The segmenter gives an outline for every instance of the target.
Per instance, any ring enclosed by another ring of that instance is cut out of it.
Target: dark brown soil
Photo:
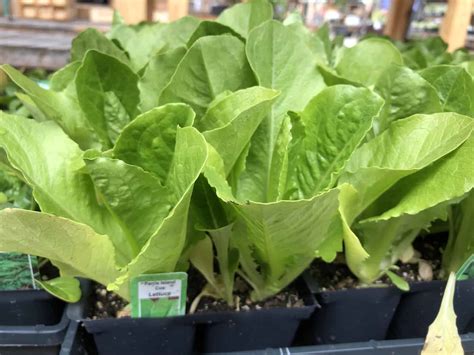
[[[203,297],[199,303],[195,313],[230,311],[245,311],[283,307],[290,308],[304,306],[304,301],[293,284],[277,295],[261,302],[252,302],[249,295],[251,290],[243,280],[238,277],[236,279],[235,305],[231,307],[226,302],[208,297]],[[414,248],[419,254],[416,261],[412,263],[397,263],[399,269],[394,272],[409,282],[423,281],[420,272],[420,261],[427,264],[432,271],[432,276],[434,280],[443,278],[441,267],[441,255],[447,241],[447,235],[442,233],[417,237],[414,243]],[[348,268],[342,255],[339,255],[333,263],[325,263],[319,260],[313,262],[310,268],[311,275],[317,280],[321,290],[330,290],[366,287],[368,285],[361,284]],[[96,285],[94,289],[94,306],[89,315],[91,319],[100,319],[130,316],[126,307],[128,302],[117,295],[107,291],[103,285]],[[206,283],[203,277],[195,269],[191,269],[189,273],[187,306],[188,310],[191,303],[203,288]],[[387,276],[375,281],[375,285],[389,285],[392,283]]]
[[[200,302],[196,310],[196,313],[216,312],[225,311],[244,311],[277,308],[285,308],[304,307],[304,301],[300,296],[298,292],[294,286],[290,286],[286,289],[278,294],[263,301],[257,302],[253,302],[250,298],[250,290],[247,284],[241,279],[237,277],[236,279],[234,305],[230,307],[224,300],[219,300],[209,297],[203,297]]]
[[[107,291],[105,287],[99,284],[95,284],[92,296],[94,300],[93,307],[90,311],[89,318],[93,319],[97,319],[116,318],[122,311],[122,316],[126,314],[126,310],[124,313],[124,308],[127,306],[128,302],[116,294],[112,292]]]
[[[237,277],[236,282],[235,305],[231,307],[225,301],[216,299],[209,297],[203,297],[199,303],[195,313],[217,312],[226,311],[245,311],[284,307],[284,308],[303,307],[305,302],[300,296],[296,288],[292,285],[277,295],[261,302],[252,302],[250,299],[250,289],[246,283],[241,279]],[[107,291],[104,286],[96,284],[94,287],[93,301],[93,307],[90,311],[89,318],[94,319],[101,319],[123,317],[131,316],[127,306],[128,302],[114,293]],[[187,312],[195,297],[200,293],[206,282],[204,278],[196,270],[192,269],[189,272],[189,279],[187,303]]]
[[[432,279],[436,280],[444,277],[441,267],[441,262],[442,250],[445,248],[447,240],[447,234],[442,233],[423,236],[418,237],[413,244],[414,248],[419,254],[414,262],[407,263],[397,262],[398,270],[392,271],[409,282],[424,281],[428,281],[425,277],[425,272],[420,273],[420,267],[424,267],[432,270]],[[345,262],[343,255],[341,253],[333,263],[326,263],[320,260],[316,260],[310,267],[310,274],[316,279],[321,290],[331,290],[367,287],[367,285],[360,283],[358,279],[351,273]],[[374,282],[375,285],[390,285],[392,284],[389,278],[386,276]]]

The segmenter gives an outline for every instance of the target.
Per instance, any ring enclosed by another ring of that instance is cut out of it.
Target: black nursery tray
[[[21,290],[17,291],[0,291],[0,327],[5,326],[32,326],[41,324],[48,326],[54,325],[60,322],[65,307],[65,303],[56,298],[44,291],[40,290]]]
[[[67,328],[69,321],[65,311],[65,304],[44,291],[38,290],[24,290],[20,291],[4,291],[0,292],[0,354],[5,355],[14,354],[37,355],[57,354]]]
[[[241,351],[290,346],[294,345],[294,341],[297,337],[301,322],[310,317],[316,307],[315,300],[302,281],[299,281],[300,293],[305,301],[305,306],[298,308],[279,308],[240,312],[222,312],[199,314],[165,318],[149,318],[135,319],[129,318],[94,320],[83,320],[82,322],[88,334],[93,336],[96,349],[100,355],[141,354],[184,354]]]
[[[392,340],[380,341],[373,341],[354,343],[327,345],[287,348],[269,349],[258,351],[252,351],[240,352],[237,354],[248,355],[287,355],[296,354],[319,355],[371,355],[408,355],[419,354],[423,347],[424,343],[424,339],[419,338],[415,339]],[[470,355],[474,354],[474,332],[461,336],[462,344],[466,355]],[[233,353],[214,353],[211,355],[229,355]]]
[[[446,285],[446,281],[434,281],[430,282],[422,282],[412,284],[409,292],[403,293],[401,300],[390,326],[387,336],[388,339],[398,339],[422,337],[426,335],[429,326],[433,321],[438,313],[444,291]],[[454,307],[457,317],[457,326],[460,334],[474,332],[474,280],[456,281],[456,288],[454,296]]]
[[[410,285],[410,291],[404,292],[394,287],[377,287],[330,291],[320,291],[309,273],[305,273],[304,278],[321,307],[315,311],[310,320],[306,325],[305,344],[323,345],[328,344],[341,344],[377,340],[422,338],[426,336],[429,326],[434,320],[439,310],[446,283],[445,281],[418,282]],[[466,334],[474,331],[474,280],[457,281],[454,302],[454,308],[457,315],[457,326],[460,334]]]
[[[58,354],[63,346],[63,342],[72,318],[77,318],[84,313],[84,307],[82,303],[68,305],[42,290],[29,290],[27,291],[10,291],[0,292],[0,355],[16,354],[27,355],[47,355]],[[91,284],[87,281],[81,281],[81,287],[87,294]],[[68,351],[64,353],[60,354],[69,355]]]

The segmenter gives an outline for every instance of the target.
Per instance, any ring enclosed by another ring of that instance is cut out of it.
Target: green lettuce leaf
[[[340,183],[349,183],[356,188],[356,193],[346,198],[349,202],[342,212],[348,228],[363,211],[362,216],[371,217],[353,226],[361,239],[362,245],[354,245],[356,254],[362,253],[361,248],[365,249],[370,256],[348,259],[348,264],[352,272],[365,282],[371,282],[378,278],[392,266],[421,230],[429,227],[432,221],[439,218],[446,219],[447,204],[456,200],[472,187],[472,179],[469,175],[469,167],[461,174],[451,174],[466,164],[466,160],[472,153],[472,142],[469,138],[474,127],[472,118],[452,113],[441,113],[429,115],[416,115],[406,119],[394,122],[391,127],[379,136],[359,148],[353,155],[346,168],[346,172],[340,179]],[[405,139],[419,142],[415,145],[407,146]],[[346,252],[351,253],[350,246],[346,244]],[[346,230],[346,234],[353,237],[350,231]]]
[[[72,41],[71,56],[71,61],[82,61],[89,50],[95,50],[101,53],[109,55],[119,60],[125,64],[130,65],[130,61],[125,52],[103,34],[97,30],[92,28],[89,28],[82,32]]]
[[[249,61],[257,77],[259,85],[277,90],[281,92],[271,111],[259,127],[254,135],[250,144],[250,149],[245,160],[246,169],[239,177],[239,198],[262,202],[275,200],[278,195],[279,179],[274,172],[280,172],[283,168],[284,157],[286,149],[284,142],[288,139],[280,134],[288,136],[289,132],[284,123],[288,111],[302,111],[312,97],[319,93],[325,86],[322,78],[316,68],[316,62],[309,47],[290,29],[276,21],[269,21],[252,30],[247,41],[246,50]]]
[[[292,141],[289,148],[287,188],[285,198],[296,199],[308,198],[323,190],[334,186],[339,175],[355,149],[360,145],[371,128],[373,119],[379,114],[383,104],[383,100],[368,89],[349,86],[333,86],[324,90],[308,103],[297,122],[293,122]]]
[[[121,24],[114,26],[108,35],[109,38],[119,43],[121,47],[127,52],[131,61],[133,69],[137,72],[142,70],[148,63],[153,56],[162,51],[166,51],[185,46],[194,32],[200,22],[197,18],[191,17],[184,17],[170,24],[154,23],[144,23],[132,26]]]
[[[472,118],[453,113],[438,113],[429,115],[415,115],[405,119],[396,121],[384,132],[356,150],[349,161],[339,183],[348,183],[354,186],[359,196],[352,206],[347,217],[349,223],[399,180],[424,168],[461,146],[469,137],[474,127],[474,122]],[[417,142],[417,144],[406,144],[406,142]]]
[[[33,189],[33,195],[42,211],[48,213],[63,217],[91,226],[97,233],[110,235],[117,250],[117,260],[119,264],[123,262],[132,254],[127,247],[122,230],[104,206],[98,203],[94,186],[89,176],[83,171],[85,164],[82,158],[83,153],[80,149],[55,123],[50,121],[39,123],[22,117],[12,116],[0,113],[0,147],[4,149],[7,155],[9,163],[20,172],[24,179]]]
[[[338,74],[344,78],[353,81],[369,86],[374,85],[382,74],[390,65],[394,64],[403,65],[403,60],[401,55],[397,48],[388,40],[379,38],[370,38],[360,42],[354,47],[346,49],[343,53],[335,68]]]
[[[62,276],[85,277],[106,285],[115,279],[118,274],[115,261],[114,247],[108,236],[98,234],[87,225],[75,222],[65,218],[54,216],[49,214],[17,209],[5,209],[0,212],[0,247],[1,251],[18,252],[40,256],[47,258],[60,269]]]
[[[273,104],[279,95],[277,91],[260,87],[254,87],[241,90],[227,96],[215,100],[210,106],[203,118],[196,123],[197,128],[204,132],[204,136],[209,143],[218,151],[224,162],[226,175],[230,173],[235,164],[261,122],[270,111]],[[233,144],[229,144],[232,140]]]
[[[270,3],[265,0],[251,0],[244,3],[236,5],[226,10],[218,17],[217,22],[229,27],[246,39],[251,30],[263,23],[272,19],[273,17],[273,9]]]
[[[238,38],[229,35],[203,37],[197,40],[182,59],[169,83],[162,92],[159,100],[160,104],[180,102],[190,105],[196,113],[198,118],[204,115],[210,103],[219,95],[227,90],[234,91],[248,87],[253,86],[255,82],[252,72],[245,56],[244,45]]]
[[[382,117],[376,123],[374,130],[378,133],[386,129],[391,122],[395,120],[408,117],[412,115],[422,113],[429,114],[443,111],[436,91],[432,85],[417,73],[406,67],[393,65],[383,72],[375,84],[375,91],[381,95],[385,100],[385,104]]]
[[[420,75],[434,86],[438,92],[439,97],[441,101],[443,111],[450,112],[455,112],[466,115],[472,116],[474,111],[474,85],[473,78],[462,68],[457,66],[442,65],[430,67],[420,72]]]
[[[62,129],[84,149],[98,147],[98,142],[93,130],[82,111],[79,105],[74,83],[66,85],[62,83],[63,90],[59,91],[47,90],[42,88],[36,83],[9,65],[2,65],[0,69],[4,71],[11,79],[14,83],[20,87],[31,99],[44,116],[60,125]]]
[[[170,168],[172,164],[172,157],[175,151],[176,133],[179,127],[183,127],[192,126],[195,115],[188,105],[180,104],[169,104],[154,109],[141,115],[123,129],[113,149],[113,155],[127,163],[133,165],[140,167],[146,171],[153,173],[163,187],[166,185],[170,177]]]
[[[182,46],[177,48],[163,53],[158,53],[152,57],[145,71],[141,77],[138,84],[140,91],[140,108],[142,112],[145,112],[159,106],[159,98],[163,89],[167,86],[176,70],[177,67],[186,53],[186,49]]]
[[[170,177],[167,186],[171,193],[171,197],[175,203],[169,214],[162,221],[158,228],[148,239],[137,256],[122,270],[119,277],[110,288],[114,290],[119,290],[123,293],[127,293],[130,278],[146,273],[155,273],[168,272],[175,270],[186,243],[187,225],[189,206],[194,184],[204,167],[207,157],[207,149],[205,140],[199,132],[192,127],[178,128],[176,139],[176,147],[172,165],[170,169]]]
[[[214,36],[227,34],[232,35],[240,39],[244,40],[242,36],[236,32],[231,28],[225,25],[218,22],[212,21],[202,21],[196,29],[189,40],[187,44],[188,48],[192,46],[199,38],[209,36]]]
[[[129,67],[113,57],[91,49],[85,56],[81,66],[78,70],[75,82],[79,104],[86,117],[90,124],[95,130],[104,148],[110,148],[115,142],[123,127],[135,118],[138,113],[137,107],[139,102],[138,77]]]

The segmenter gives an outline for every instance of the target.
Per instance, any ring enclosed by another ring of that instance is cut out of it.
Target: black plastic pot
[[[316,310],[306,325],[306,343],[313,344],[336,344],[386,339],[388,330],[402,295],[401,291],[394,287],[377,287],[329,291],[320,291],[317,284],[308,272],[303,277],[312,291],[321,307]]]
[[[57,354],[63,341],[69,322],[66,312],[63,312],[62,316],[59,322],[53,325],[45,325],[39,324],[31,326],[0,326],[0,354],[5,355],[15,354],[34,355],[44,355]]]
[[[194,340],[196,324],[195,317],[189,316],[179,316],[181,317],[159,318],[150,318],[134,319],[130,318],[114,319],[92,320],[84,320],[83,322],[87,332],[93,336],[99,354],[103,355],[138,354],[142,355],[151,354],[192,354],[194,347]]]
[[[433,321],[438,313],[444,291],[446,284],[445,280],[428,282],[415,283],[410,286],[410,291],[403,294],[395,315],[390,326],[388,334],[388,339],[401,339],[423,337],[426,335],[429,326]],[[474,331],[474,280],[466,280],[462,281],[457,281],[454,299],[454,308],[457,315],[457,325],[459,333],[463,334]]]
[[[16,354],[33,355],[48,355],[53,354],[57,355],[62,347],[70,322],[71,317],[77,319],[84,314],[84,301],[76,304],[66,304],[43,291],[38,290],[12,291],[0,292],[0,355]],[[90,282],[81,281],[81,287],[86,296],[89,292]]]
[[[64,311],[65,303],[52,296],[46,292],[41,290],[23,290],[19,291],[0,291],[0,327],[5,326],[27,326],[44,325],[49,326],[57,324],[60,321]]]
[[[308,319],[313,312],[316,306],[313,300],[313,303],[304,307],[292,309],[277,308],[273,309],[244,312],[229,312],[212,315],[212,314],[205,315],[206,322],[203,330],[199,337],[201,341],[200,352],[206,353],[221,352],[229,352],[264,349],[268,347],[278,347],[291,346],[296,338],[298,330],[302,321]]]
[[[97,354],[96,348],[91,336],[86,332],[81,322],[81,320],[85,318],[87,313],[88,300],[89,300],[92,288],[92,283],[87,280],[81,280],[81,287],[83,296],[79,302],[75,304],[68,305],[66,312],[68,318],[70,322],[58,355],[93,355]]]
[[[424,339],[416,338],[417,339],[374,341],[370,341],[366,342],[315,346],[290,348],[270,349],[259,351],[239,352],[238,355],[287,355],[294,354],[317,355],[363,355],[367,354],[372,355],[410,355],[419,354],[424,344]],[[474,334],[470,333],[462,336],[461,337],[463,347],[466,354],[474,354]],[[224,355],[223,353],[215,353],[211,355]],[[231,355],[229,353],[225,353],[225,355]]]
[[[36,354],[40,355],[57,354],[64,337],[69,321],[64,311],[65,304],[44,291],[38,290],[22,290],[20,291],[4,291],[0,292],[0,354],[4,355],[13,354],[22,354],[29,355]]]
[[[317,303],[305,282],[300,278],[293,283],[306,306],[297,308],[278,308],[236,312],[226,312],[199,314],[201,326],[199,328],[197,349],[199,353],[230,352],[265,349],[265,348],[286,347],[294,345],[301,337],[304,332],[302,322],[309,319],[317,306]]]
[[[243,312],[227,312],[205,313],[166,318],[149,318],[135,319],[129,318],[94,320],[82,320],[88,334],[92,335],[99,355],[142,354],[190,354],[195,353],[241,351],[293,345],[295,339],[302,320],[309,318],[317,305],[309,290],[305,289],[303,281],[299,281],[299,286],[303,287],[300,292],[305,302],[305,306],[298,308],[280,308]]]
[[[77,321],[71,321],[69,325],[60,350],[59,355],[87,355],[98,354],[93,343],[90,339],[81,323]]]

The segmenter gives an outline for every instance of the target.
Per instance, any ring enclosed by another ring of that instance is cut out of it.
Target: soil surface
[[[286,308],[301,307],[305,306],[303,298],[299,294],[295,286],[291,285],[277,295],[260,302],[252,302],[250,299],[250,288],[241,278],[237,277],[235,287],[235,296],[234,301],[235,305],[232,307],[222,300],[217,300],[210,297],[203,297],[200,301],[195,313],[219,312],[224,311],[245,311],[276,308]],[[95,283],[94,290],[92,297],[94,298],[93,307],[90,311],[89,318],[94,319],[100,319],[126,317],[130,317],[130,310],[127,306],[128,302],[119,296],[112,292],[107,291],[105,287]],[[204,277],[194,269],[189,270],[187,306],[188,313],[190,305],[206,284]]]
[[[107,291],[105,287],[99,284],[95,284],[94,287],[92,296],[94,300],[93,307],[90,311],[89,318],[94,319],[99,319],[114,318],[119,317],[130,316],[130,314],[125,307],[127,306],[128,302],[116,294],[112,292]]]
[[[253,310],[277,308],[289,308],[302,307],[305,305],[297,290],[294,286],[290,286],[278,294],[263,301],[257,302],[253,302],[250,298],[250,289],[246,283],[237,276],[235,283],[234,302],[234,306],[229,306],[225,301],[216,299],[209,297],[203,297],[199,303],[195,313],[201,313],[227,311],[232,311],[243,312]]]
[[[392,271],[408,282],[427,281],[443,279],[443,272],[441,268],[441,263],[442,251],[445,247],[447,242],[447,234],[442,233],[420,236],[414,242],[415,255],[410,261],[405,263],[399,262],[395,265],[399,268]],[[364,287],[368,287],[359,281],[350,271],[345,262],[343,255],[341,253],[333,263],[326,263],[320,260],[316,260],[310,267],[310,273],[318,282],[321,291]],[[392,285],[390,279],[386,276],[374,282],[374,285]]]
[[[443,278],[441,267],[441,255],[447,241],[447,235],[442,233],[417,237],[414,243],[415,255],[408,263],[397,262],[398,270],[393,271],[408,282],[438,280]],[[209,297],[203,297],[200,301],[195,313],[230,311],[245,311],[283,307],[290,308],[304,306],[304,301],[294,285],[290,285],[281,293],[264,301],[255,303],[250,300],[250,288],[241,278],[236,277],[234,307],[229,306],[226,302]],[[364,287],[368,286],[361,283],[352,274],[345,263],[344,257],[340,254],[333,263],[325,263],[319,260],[312,263],[310,270],[312,275],[318,282],[321,290],[331,290]],[[131,316],[127,301],[114,293],[107,291],[103,285],[94,285],[94,306],[89,315],[93,319],[124,317]],[[188,274],[188,284],[187,311],[192,302],[206,284],[205,279],[195,269],[191,269]],[[382,286],[391,284],[389,277],[383,277],[373,284]]]

